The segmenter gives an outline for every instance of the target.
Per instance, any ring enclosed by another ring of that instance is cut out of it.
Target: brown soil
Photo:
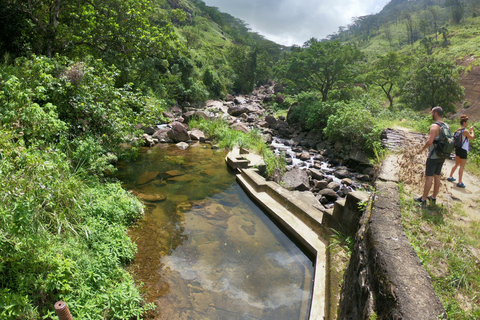
[[[461,116],[459,115],[465,114],[469,117],[471,123],[480,121],[480,66],[473,66],[468,73],[464,73],[460,75],[460,81],[461,85],[465,88],[465,96],[463,100],[457,104],[457,113],[451,118],[457,118]],[[463,66],[467,67],[477,59],[473,56],[467,56],[463,59],[458,61],[457,64]]]

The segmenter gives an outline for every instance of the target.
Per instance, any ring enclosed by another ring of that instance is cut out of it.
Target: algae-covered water
[[[164,144],[151,148],[142,148],[136,162],[119,163],[117,177],[124,182],[124,186],[146,201],[146,217],[128,232],[139,248],[131,270],[138,282],[143,282],[147,301],[157,304],[154,318],[162,319],[308,319],[313,282],[313,263],[249,198],[236,182],[234,173],[228,171],[224,159],[226,154],[198,144],[185,150],[179,150],[176,146]]]

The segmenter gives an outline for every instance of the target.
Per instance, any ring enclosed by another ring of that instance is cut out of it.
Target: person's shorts
[[[455,153],[457,154],[455,155],[461,158],[459,159],[467,159],[467,157],[468,151],[462,148],[456,148]]]
[[[430,159],[428,158],[426,162],[426,169],[425,173],[427,177],[428,176],[441,175],[442,168],[445,161],[445,159]]]

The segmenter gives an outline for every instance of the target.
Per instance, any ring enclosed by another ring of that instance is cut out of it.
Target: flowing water
[[[117,177],[123,182],[125,187],[144,199],[147,206],[145,217],[129,232],[139,249],[131,269],[137,280],[145,283],[146,299],[156,304],[155,319],[308,319],[312,289],[314,268],[311,260],[253,203],[236,182],[234,173],[228,171],[224,159],[225,153],[198,145],[181,151],[176,146],[164,144],[151,148],[142,148],[138,160],[128,163],[120,163]]]

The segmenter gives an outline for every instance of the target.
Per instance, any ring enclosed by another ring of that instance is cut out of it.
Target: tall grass
[[[219,118],[212,120],[208,120],[201,118],[195,118],[188,123],[191,128],[197,128],[205,133],[205,135],[221,148],[231,149],[235,146],[239,146],[247,149],[251,152],[262,155],[267,167],[266,173],[268,177],[272,175],[276,169],[284,172],[286,164],[284,158],[276,155],[270,150],[266,144],[262,134],[258,129],[251,130],[247,133],[231,129],[228,123],[225,119]]]

